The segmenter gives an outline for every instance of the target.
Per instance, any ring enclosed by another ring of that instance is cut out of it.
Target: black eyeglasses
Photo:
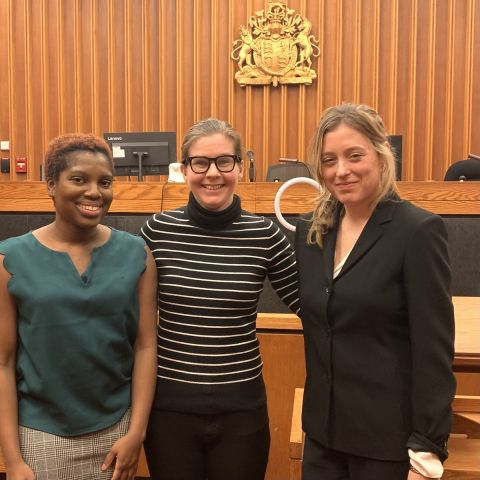
[[[211,163],[215,163],[216,168],[219,172],[226,173],[233,171],[236,162],[241,162],[241,157],[237,155],[223,155],[213,158],[200,156],[188,157],[184,159],[184,164],[189,164],[193,172],[198,174],[205,173],[209,170]]]

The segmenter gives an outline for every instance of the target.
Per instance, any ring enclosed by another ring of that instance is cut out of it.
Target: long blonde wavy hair
[[[309,147],[309,162],[313,167],[314,174],[321,187],[317,200],[317,205],[311,217],[312,224],[307,236],[307,242],[311,245],[315,243],[322,247],[322,236],[333,224],[336,211],[344,206],[326,189],[321,169],[321,160],[325,135],[334,130],[342,124],[346,125],[354,129],[369,139],[378,155],[381,172],[377,193],[373,202],[373,208],[385,198],[397,192],[395,177],[395,158],[386,136],[386,132],[382,118],[374,109],[366,105],[349,103],[346,103],[331,107],[324,111],[322,115]]]

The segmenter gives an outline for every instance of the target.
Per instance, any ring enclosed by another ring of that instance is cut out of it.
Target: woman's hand
[[[143,439],[130,433],[128,433],[114,443],[106,457],[101,468],[104,472],[114,461],[115,469],[111,480],[133,480],[136,474],[141,448],[143,443]]]
[[[426,477],[417,472],[415,472],[411,470],[409,470],[407,480],[438,480],[436,479],[431,479],[430,477]]]
[[[26,463],[22,461],[10,467],[6,467],[6,476],[7,480],[35,480],[35,475],[31,469]]]

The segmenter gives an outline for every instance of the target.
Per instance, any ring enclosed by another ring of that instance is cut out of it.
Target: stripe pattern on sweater
[[[190,384],[219,385],[246,382],[261,376],[262,364],[256,330],[257,308],[264,281],[267,276],[279,296],[292,311],[298,313],[298,289],[295,257],[292,248],[276,224],[268,219],[242,211],[239,219],[221,230],[204,229],[192,223],[187,217],[184,208],[155,214],[142,228],[142,235],[153,253],[158,273],[159,324],[158,329],[158,377],[164,380]]]

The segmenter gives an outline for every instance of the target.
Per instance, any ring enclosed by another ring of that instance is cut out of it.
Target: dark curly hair
[[[69,167],[69,153],[76,151],[84,151],[97,152],[106,156],[112,168],[112,174],[114,165],[112,153],[109,146],[103,139],[92,134],[74,133],[61,135],[55,138],[48,144],[44,160],[45,178],[57,181],[61,172]]]

